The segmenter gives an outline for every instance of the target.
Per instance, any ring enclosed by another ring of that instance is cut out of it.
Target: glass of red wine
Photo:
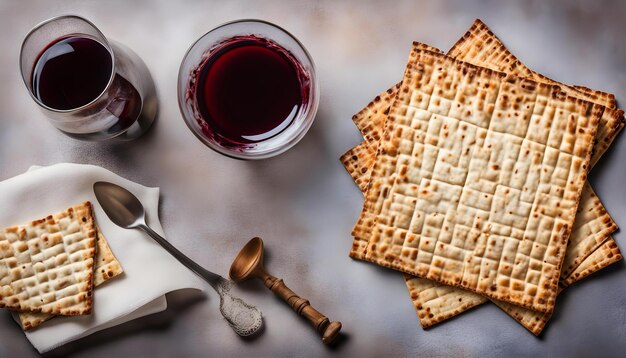
[[[280,27],[261,20],[239,20],[222,25],[208,32],[194,43],[187,52],[180,67],[178,81],[178,99],[183,118],[190,129],[205,145],[222,154],[239,159],[263,159],[277,155],[292,147],[306,134],[314,119],[319,104],[319,92],[314,63],[305,48],[296,38]]]
[[[78,16],[66,15],[47,20],[34,27],[23,40],[20,56],[20,67],[24,82],[32,97],[56,128],[71,137],[82,140],[99,141],[114,138],[124,140],[130,140],[141,136],[151,125],[156,117],[157,107],[156,89],[149,71],[143,61],[133,52],[122,44],[108,39],[89,21]]]

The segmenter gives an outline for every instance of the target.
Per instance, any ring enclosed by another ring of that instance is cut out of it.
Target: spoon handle
[[[185,255],[176,248],[164,238],[157,233],[148,226],[144,224],[137,226],[145,232],[180,262],[192,271],[209,283],[213,288],[217,290],[217,286],[222,277],[207,270]]]
[[[324,315],[311,306],[308,300],[299,296],[285,285],[282,279],[280,279],[268,274],[264,279],[265,286],[290,305],[294,311],[308,320],[312,325],[322,336],[322,341],[327,344],[330,344],[337,336],[341,328],[341,323],[337,321],[330,322],[330,320]]]

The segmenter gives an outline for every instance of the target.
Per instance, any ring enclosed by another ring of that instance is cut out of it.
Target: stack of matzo
[[[112,253],[106,240],[95,223],[90,202],[84,202],[61,212],[24,225],[9,227],[0,231],[0,306],[19,312],[20,323],[25,330],[34,328],[57,315],[65,316],[90,314],[92,306],[92,288],[124,272]]]
[[[554,308],[556,296],[563,288],[623,258],[611,235],[617,227],[585,179],[588,172],[612,142],[624,125],[623,111],[617,110],[614,95],[578,86],[568,86],[549,79],[525,67],[481,21],[477,20],[446,56],[430,46],[414,43],[402,82],[379,95],[352,119],[366,140],[346,153],[340,160],[366,196],[362,214],[353,231],[355,237],[351,256],[405,272],[406,282],[422,326],[427,327],[491,300],[535,334],[542,331]]]

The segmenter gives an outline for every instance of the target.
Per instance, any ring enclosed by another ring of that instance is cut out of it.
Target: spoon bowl
[[[109,218],[117,225],[124,228],[134,228],[145,222],[145,211],[143,206],[136,196],[135,196],[127,190],[115,184],[107,182],[96,182],[93,187],[96,198]]]
[[[260,270],[264,271],[263,264],[263,242],[260,238],[256,237],[248,242],[241,250],[231,266],[229,273],[230,278],[235,282],[239,282],[247,280],[256,276]]]

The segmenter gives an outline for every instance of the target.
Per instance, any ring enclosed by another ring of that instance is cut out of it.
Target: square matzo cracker
[[[355,229],[355,249],[365,251],[367,260],[413,274],[471,290],[499,299],[544,312],[552,309],[562,259],[585,176],[598,120],[603,107],[567,97],[555,87],[477,67],[428,51],[415,48],[412,52],[403,83],[390,115],[377,158],[363,213]],[[371,229],[371,240],[366,238]]]

